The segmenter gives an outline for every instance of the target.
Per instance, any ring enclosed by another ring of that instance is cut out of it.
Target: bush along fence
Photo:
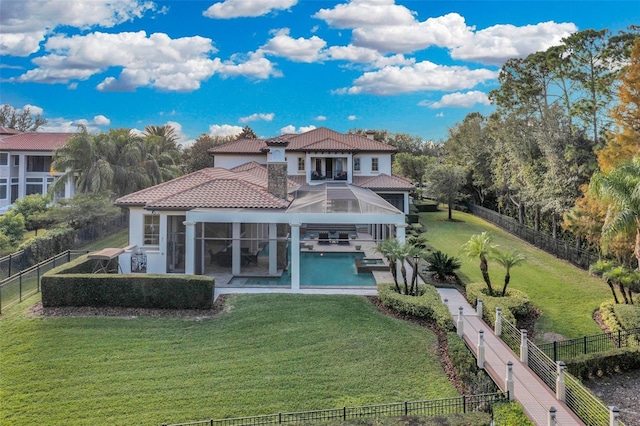
[[[59,253],[63,253],[67,250],[72,250],[110,234],[122,230],[128,226],[128,217],[125,213],[106,222],[96,225],[92,225],[76,230],[68,228],[61,228],[53,230],[42,236],[35,237],[21,250],[0,258],[0,280],[19,273],[21,270],[26,269],[39,262],[44,261]]]
[[[483,207],[471,204],[471,213],[495,225],[524,240],[540,249],[545,251],[561,259],[565,260],[582,269],[587,270],[592,263],[596,262],[599,258],[598,252],[576,248],[574,244],[567,242],[543,233],[521,224],[516,220],[512,218]]]
[[[454,414],[481,412],[491,412],[492,404],[509,400],[507,393],[497,392],[496,393],[455,397],[451,398],[397,403],[328,409],[322,410],[274,414],[259,416],[213,420],[214,419],[195,422],[170,424],[170,426],[192,426],[198,425],[225,426],[243,426],[263,424],[283,424],[287,423],[302,424],[310,424],[315,422],[336,421],[344,421],[354,419],[411,416],[436,416]],[[165,422],[164,426],[169,426]]]
[[[539,349],[555,362],[559,360],[569,360],[577,357],[581,355],[604,352],[614,349],[626,348],[636,346],[640,340],[640,327],[628,330],[619,330],[615,332],[610,332],[562,341],[555,341],[551,343],[543,344],[538,345]]]
[[[588,426],[607,425],[625,425],[618,419],[620,410],[616,407],[607,407],[592,391],[587,388],[576,378],[564,370],[566,366],[563,361],[554,361],[541,349],[528,339],[526,330],[520,330],[514,325],[503,318],[501,310],[497,308],[495,318],[495,334],[501,337],[504,342],[520,357],[520,361],[528,365],[533,372],[555,393],[558,400],[563,402]]]
[[[28,268],[20,271],[13,275],[0,281],[0,314],[6,309],[41,291],[40,283],[42,275],[55,268],[87,253],[86,251],[75,251],[67,250]]]

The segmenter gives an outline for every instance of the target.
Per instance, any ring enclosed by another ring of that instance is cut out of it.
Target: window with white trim
[[[143,245],[159,245],[159,237],[160,219],[159,215],[144,215],[144,226]]]
[[[0,153],[0,166],[4,165],[8,165],[8,154],[6,153]]]
[[[305,158],[298,158],[298,171],[305,171]]]
[[[6,199],[8,194],[8,180],[4,178],[3,178],[1,179],[0,180],[0,199]]]
[[[360,158],[354,158],[353,161],[353,167],[354,171],[360,171],[361,169],[361,162]]]
[[[378,172],[379,170],[379,159],[377,158],[372,158],[371,161],[371,171],[374,172]]]

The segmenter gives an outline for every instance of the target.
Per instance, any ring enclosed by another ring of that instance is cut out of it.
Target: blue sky
[[[406,133],[428,140],[447,139],[447,130],[471,111],[492,112],[486,94],[497,85],[497,73],[505,60],[545,49],[573,32],[589,28],[617,31],[640,22],[639,1],[519,1],[285,0],[165,1],[137,0],[0,0],[0,103],[41,113],[49,121],[44,131],[73,131],[82,123],[94,132],[123,127],[141,130],[148,125],[173,124],[186,145],[202,134],[232,135],[248,124],[259,136],[270,137],[324,126],[343,132],[353,128],[375,129]]]

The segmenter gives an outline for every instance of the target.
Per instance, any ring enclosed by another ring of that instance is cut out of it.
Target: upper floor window
[[[143,245],[159,245],[159,239],[160,217],[157,215],[144,215],[144,226]]]
[[[27,156],[27,172],[49,172],[51,168],[51,162],[52,160],[50,156]]]
[[[377,158],[372,158],[371,161],[371,171],[374,172],[378,172],[379,170],[379,159]]]
[[[360,158],[354,158],[353,163],[353,167],[354,171],[360,171],[361,169],[361,163]]]
[[[305,169],[305,158],[298,158],[298,171],[304,171]]]
[[[0,153],[0,166],[3,165],[8,165],[8,154],[6,153]]]
[[[0,199],[5,199],[7,198],[8,190],[7,179],[3,178],[1,179],[0,180]]]

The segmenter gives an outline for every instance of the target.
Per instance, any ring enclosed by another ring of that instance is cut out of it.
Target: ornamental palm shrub
[[[444,280],[449,276],[454,275],[456,270],[460,269],[461,263],[457,257],[450,256],[439,250],[437,250],[426,257],[425,259],[428,263],[426,270],[432,273],[440,280]]]

